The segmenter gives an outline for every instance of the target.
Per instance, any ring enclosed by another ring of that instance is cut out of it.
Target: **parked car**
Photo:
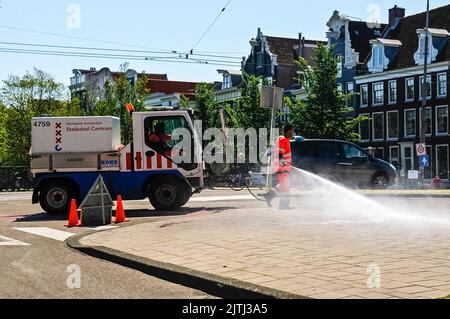
[[[371,187],[377,189],[384,189],[390,186],[396,182],[397,172],[396,168],[387,162],[369,155],[365,150],[352,143],[342,141],[330,140],[296,140],[291,143],[293,163],[294,166],[319,175],[336,182],[350,186],[361,187]]]

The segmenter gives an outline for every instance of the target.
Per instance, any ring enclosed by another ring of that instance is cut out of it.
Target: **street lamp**
[[[429,44],[429,0],[427,0],[426,22],[425,29],[425,35],[424,58],[424,71],[422,87],[422,105],[420,109],[421,118],[420,125],[420,143],[427,145],[426,144],[426,139],[427,121],[426,117],[427,97],[427,87],[428,83],[427,79],[428,73],[428,66]],[[422,179],[425,179],[425,172],[424,167],[420,167]]]

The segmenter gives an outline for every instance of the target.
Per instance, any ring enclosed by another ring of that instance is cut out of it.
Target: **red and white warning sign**
[[[416,144],[416,148],[417,156],[423,156],[427,155],[426,146],[425,144],[421,143],[420,144]]]

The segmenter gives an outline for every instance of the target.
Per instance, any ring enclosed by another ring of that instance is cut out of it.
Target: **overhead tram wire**
[[[191,54],[194,54],[194,51],[200,43],[205,37],[216,23],[227,8],[231,2],[233,0],[228,0],[228,1],[222,9],[217,16],[202,35],[199,40],[198,40],[190,51]]]
[[[176,56],[162,56],[140,55],[130,55],[122,54],[100,53],[65,51],[54,51],[44,50],[26,49],[12,48],[4,47],[0,47],[1,50],[14,50],[15,52],[26,53],[39,53],[43,54],[48,53],[65,55],[63,54],[78,55],[86,55],[90,57],[100,57],[104,56],[111,57],[116,57],[124,59],[134,58],[144,60],[158,60],[162,59],[169,60],[188,60],[204,64],[217,63],[222,63],[228,65],[239,65],[239,63],[225,60],[209,59],[191,59],[193,58],[186,59],[182,57]]]
[[[188,52],[181,51],[172,49],[168,49],[154,48],[146,46],[138,45],[127,43],[118,42],[101,40],[87,37],[74,36],[56,33],[50,32],[38,31],[24,28],[8,26],[4,25],[0,25],[0,29],[12,30],[16,31],[25,32],[44,35],[49,36],[59,37],[69,39],[73,39],[92,42],[114,45],[125,47],[131,47],[150,50],[154,50],[158,52],[164,53],[175,54],[187,54]],[[242,54],[239,52],[222,52],[218,51],[214,52],[202,51],[194,55],[205,56],[209,56],[209,53],[214,54],[218,54],[222,53],[227,54]],[[228,56],[230,58],[238,58],[234,57]],[[215,57],[214,55],[210,57]]]
[[[129,60],[146,61],[165,62],[172,63],[195,64],[211,65],[220,66],[236,66],[236,64],[230,64],[230,62],[223,62],[223,63],[213,60],[202,60],[182,59],[171,57],[158,57],[144,56],[122,55],[101,54],[91,53],[59,51],[45,51],[8,48],[0,48],[0,53],[7,53],[28,54],[32,55],[55,56],[64,56],[71,57],[88,58],[111,59]]]

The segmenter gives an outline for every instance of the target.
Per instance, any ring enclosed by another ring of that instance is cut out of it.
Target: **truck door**
[[[174,115],[167,115],[160,116],[156,114],[155,115],[143,114],[141,119],[142,129],[143,127],[141,139],[142,151],[136,150],[136,157],[139,163],[139,157],[143,160],[137,165],[136,170],[171,170],[175,169],[186,172],[192,172],[199,168],[194,160],[195,156],[195,139],[193,129],[189,124],[185,116],[174,113]],[[174,148],[182,141],[182,138],[175,139],[174,131],[178,129],[184,129],[190,131],[190,149],[191,157],[189,161],[184,162],[180,162],[179,158],[184,154]]]

